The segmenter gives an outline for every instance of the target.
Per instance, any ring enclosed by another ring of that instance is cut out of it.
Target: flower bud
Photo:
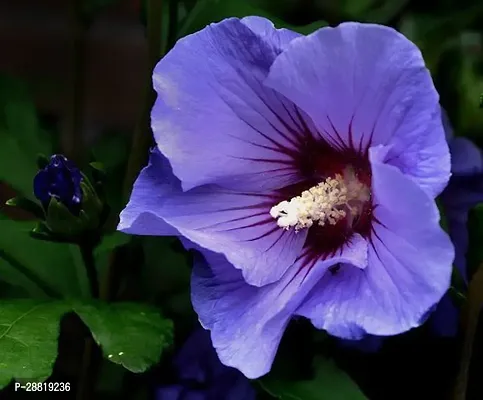
[[[37,229],[35,233],[45,233],[70,238],[80,237],[86,233],[99,229],[102,222],[102,216],[105,206],[87,177],[76,167],[74,163],[62,155],[53,155],[48,163],[37,174],[34,179],[34,194],[40,201],[45,211],[45,219]]]
[[[52,155],[49,164],[39,171],[34,179],[34,194],[40,201],[45,209],[48,210],[51,200],[53,199],[62,204],[74,215],[79,215],[82,198],[81,181],[83,180],[81,173],[74,163],[62,155]]]

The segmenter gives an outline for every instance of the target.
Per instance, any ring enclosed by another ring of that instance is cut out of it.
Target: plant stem
[[[463,334],[463,341],[461,349],[460,364],[459,374],[456,378],[453,396],[453,400],[466,400],[468,389],[469,374],[471,359],[473,352],[473,347],[475,340],[475,335],[477,331],[478,323],[482,308],[483,300],[483,265],[482,263],[469,284],[466,304],[462,307],[461,318]]]
[[[144,100],[138,121],[135,127],[132,139],[132,150],[128,161],[123,188],[123,194],[126,199],[129,197],[133,183],[141,169],[146,163],[148,157],[149,149],[153,142],[150,126],[150,111],[155,99],[155,94],[152,88],[152,72],[162,53],[162,0],[147,0],[147,34],[149,62],[145,86]]]
[[[89,334],[84,340],[84,348],[79,379],[79,383],[76,395],[76,400],[87,400],[92,398],[95,390],[96,379],[102,357],[97,350],[92,336]],[[91,294],[94,299],[99,299],[100,293],[98,275],[94,255],[94,250],[97,243],[89,238],[80,242],[79,246],[83,262],[85,266],[91,290]]]
[[[90,284],[91,292],[92,297],[95,299],[99,298],[99,286],[98,275],[94,257],[93,254],[94,247],[89,243],[83,243],[79,245],[82,257],[86,270],[88,278]]]

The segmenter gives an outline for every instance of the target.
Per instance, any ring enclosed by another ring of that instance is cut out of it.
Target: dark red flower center
[[[335,255],[355,232],[367,238],[371,233],[372,216],[371,185],[371,170],[367,152],[345,146],[341,149],[337,149],[321,139],[316,140],[309,137],[301,144],[298,155],[295,160],[295,166],[304,178],[302,182],[282,189],[282,197],[287,200],[298,196],[305,191],[315,187],[328,179],[343,176],[347,182],[349,195],[353,184],[363,188],[365,196],[357,198],[348,196],[347,204],[336,207],[346,212],[345,216],[332,223],[319,224],[314,222],[312,226],[308,227],[308,234],[305,246],[305,254],[310,253],[314,256],[325,258]]]

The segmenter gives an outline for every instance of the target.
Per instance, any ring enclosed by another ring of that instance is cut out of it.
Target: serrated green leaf
[[[56,359],[57,353],[60,317],[68,311],[68,304],[54,301],[41,302],[33,300],[0,300],[0,388],[4,387],[10,383],[12,379],[22,379],[30,381],[43,381],[51,375],[53,366]]]
[[[94,303],[90,304],[75,304],[74,310],[89,328],[97,344],[102,348],[104,356],[114,363],[122,365],[131,372],[140,373],[145,371],[159,361],[162,351],[172,344],[173,336],[173,326],[171,321],[163,318],[156,309],[146,305],[131,303],[117,303],[111,304]]]
[[[6,386],[14,379],[21,381],[44,381],[51,375],[53,366],[57,356],[59,329],[59,324],[63,315],[71,311],[75,311],[91,330],[95,340],[102,348],[107,359],[133,372],[143,372],[158,361],[163,350],[172,343],[172,322],[162,318],[157,311],[149,306],[131,303],[105,304],[101,302],[85,304],[79,302],[55,301],[43,301],[28,299],[9,300],[0,300],[0,389]]]
[[[315,372],[313,380],[301,381],[278,380],[269,377],[263,378],[259,381],[263,389],[276,398],[283,400],[365,400],[367,399],[354,382],[349,378],[347,374],[337,367],[334,362],[320,356],[314,359],[314,366]]]
[[[34,105],[29,97],[28,92],[24,84],[16,80],[0,76],[0,122],[0,165],[0,180],[5,181],[25,197],[32,199],[33,195],[32,181],[37,171],[36,157],[38,153],[50,154],[52,150],[52,138],[43,131],[39,125]]]

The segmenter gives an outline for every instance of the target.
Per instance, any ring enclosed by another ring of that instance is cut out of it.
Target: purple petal
[[[241,19],[241,22],[270,45],[282,50],[286,48],[290,42],[296,38],[301,36],[301,34],[284,28],[276,29],[273,23],[269,20],[265,18],[256,16],[251,16]]]
[[[265,84],[281,93],[306,112],[314,121],[321,136],[337,147],[343,145],[363,150],[372,145],[384,144],[391,145],[391,163],[413,178],[426,191],[434,197],[441,192],[449,179],[450,165],[449,153],[442,124],[439,97],[418,48],[397,31],[380,25],[353,23],[344,23],[335,28],[322,28],[310,35],[293,40],[284,52],[277,57],[273,64]]]
[[[429,320],[429,324],[435,334],[440,336],[447,337],[453,337],[457,334],[458,330],[459,320],[459,311],[448,294],[446,294],[441,300],[432,314]]]
[[[205,328],[210,330],[213,344],[222,363],[238,369],[249,378],[256,378],[267,373],[270,369],[282,335],[294,312],[303,300],[308,292],[330,267],[338,263],[349,263],[353,269],[363,268],[367,261],[367,243],[357,234],[339,256],[331,259],[315,261],[306,266],[307,261],[303,256],[290,268],[280,281],[261,287],[250,286],[243,279],[241,273],[228,263],[224,257],[218,254],[202,250],[205,260],[201,256],[196,259],[192,277],[192,302],[202,324]]]
[[[223,253],[236,268],[241,269],[245,280],[252,285],[259,286],[277,281],[295,261],[303,247],[307,233],[303,231],[297,233],[293,230],[283,230],[270,215],[270,208],[276,203],[270,194],[262,195],[236,192],[214,186],[203,186],[167,199],[163,205],[163,216],[165,221],[177,229],[180,234],[203,247],[219,253]]]
[[[471,175],[478,174],[483,172],[483,158],[481,150],[469,140],[462,137],[456,137],[449,142],[449,146],[451,155],[451,172],[455,175]]]
[[[34,178],[33,184],[34,192],[35,197],[39,199],[43,204],[48,204],[50,200],[49,189],[49,173],[45,169],[39,171]]]
[[[224,368],[219,361],[217,356],[213,348],[210,337],[209,332],[199,327],[193,334],[191,334],[177,355],[174,362],[180,379],[188,381],[195,381],[199,383],[203,383],[207,381],[207,375],[213,375],[211,369],[217,370],[215,376],[220,375],[223,371],[220,367]]]
[[[212,183],[238,189],[277,189],[299,181],[300,177],[290,162],[297,144],[294,123],[285,109],[292,105],[276,92],[266,87],[262,84],[274,59],[295,35],[276,30],[261,18],[246,18],[242,21],[232,18],[209,26],[199,32],[181,39],[171,51],[159,62],[154,71],[153,81],[158,97],[152,112],[152,127],[158,147],[170,160],[174,173],[182,182],[183,189],[188,190],[196,186]]]
[[[438,302],[449,287],[454,250],[449,238],[439,225],[439,213],[434,201],[411,179],[394,167],[380,162],[384,152],[379,149],[371,149],[370,155],[373,176],[372,183],[375,204],[373,232],[368,253],[368,265],[366,269],[342,268],[334,275],[325,275],[315,287],[297,313],[311,319],[314,325],[336,336],[348,339],[358,339],[367,334],[384,336],[398,334],[420,325],[433,307]]]
[[[186,391],[183,395],[182,399],[179,400],[207,400],[210,398],[207,394],[205,390],[201,390],[201,389],[196,390],[192,389],[193,390]]]
[[[173,174],[171,168],[167,159],[160,153],[158,149],[155,149],[151,152],[148,166],[143,169],[137,179],[133,187],[130,200],[126,207],[120,214],[120,221],[117,229],[126,233],[140,235],[150,235],[165,236],[178,235],[177,230],[163,220],[162,206],[166,198],[176,193],[181,192],[181,186],[179,181]]]
[[[171,386],[167,386],[159,388],[156,393],[156,400],[181,400],[184,389],[181,385],[169,385]]]

